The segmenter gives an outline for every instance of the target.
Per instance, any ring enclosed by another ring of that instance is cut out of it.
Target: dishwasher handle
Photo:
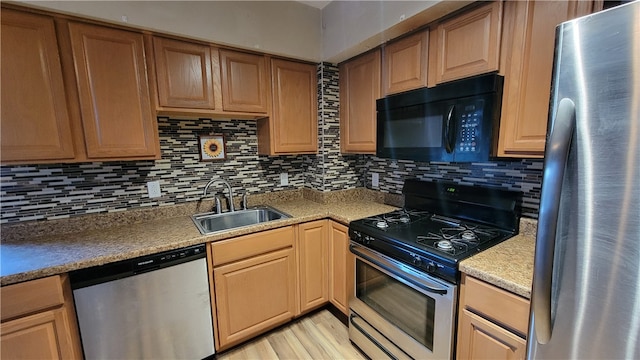
[[[130,259],[70,272],[69,275],[71,287],[73,290],[127,277],[155,270],[172,266],[206,257],[206,245],[200,244],[184,248],[177,249]]]

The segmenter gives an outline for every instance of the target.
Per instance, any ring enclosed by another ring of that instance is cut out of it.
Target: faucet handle
[[[247,192],[243,193],[242,198],[242,209],[245,210],[247,209],[247,193],[245,193]]]

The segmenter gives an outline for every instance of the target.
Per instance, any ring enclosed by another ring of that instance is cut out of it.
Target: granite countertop
[[[268,205],[288,214],[291,218],[274,221],[209,235],[201,235],[188,215],[203,212],[199,204],[180,208],[159,208],[136,212],[129,212],[94,216],[90,220],[85,218],[61,220],[57,226],[55,221],[36,224],[22,224],[16,228],[2,226],[3,238],[0,247],[0,285],[6,285],[108,263],[204,243],[221,240],[265,230],[328,218],[347,225],[354,220],[396,210],[394,206],[383,204],[383,200],[398,205],[395,199],[387,199],[366,190],[333,192],[329,195],[306,191],[271,196],[256,196],[250,205]],[[535,220],[522,218],[518,235],[459,263],[461,271],[523,297],[530,299],[535,241]],[[59,226],[65,231],[59,232]]]
[[[326,204],[304,199],[283,199],[265,203],[292,216],[291,218],[246,227],[211,235],[201,235],[188,215],[156,219],[129,224],[54,235],[39,235],[29,238],[2,242],[0,249],[0,285],[6,285],[117,261],[198,244],[225,239],[246,234],[320,219],[329,218],[345,224],[357,219],[392,211],[396,207],[369,200],[338,201]]]
[[[520,233],[509,239],[460,262],[459,267],[461,271],[469,275],[526,298],[530,300],[531,294],[535,245],[535,221],[522,218]]]

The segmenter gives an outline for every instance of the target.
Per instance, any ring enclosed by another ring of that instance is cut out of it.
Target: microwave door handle
[[[453,117],[454,113],[455,105],[452,105],[449,109],[446,122],[445,131],[445,149],[447,153],[452,153],[455,141],[455,133],[456,132],[452,132],[452,127],[454,124]],[[453,137],[452,134],[453,133]]]

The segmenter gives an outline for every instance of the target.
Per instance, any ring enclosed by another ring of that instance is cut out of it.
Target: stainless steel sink
[[[291,216],[268,206],[260,206],[243,210],[218,214],[214,212],[193,215],[192,219],[199,231],[204,235],[212,234],[224,231],[276,220],[290,218]]]

